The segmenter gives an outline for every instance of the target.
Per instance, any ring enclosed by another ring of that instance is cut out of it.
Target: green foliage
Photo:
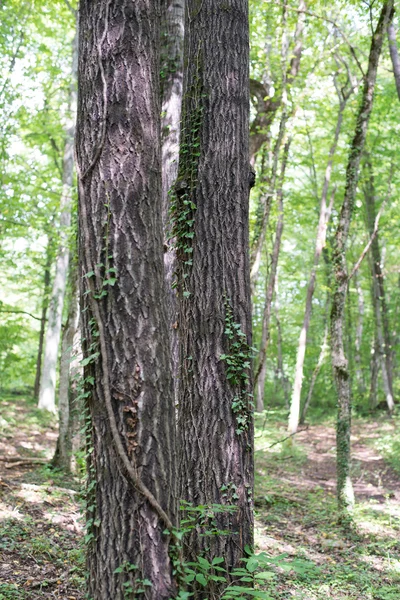
[[[231,386],[236,391],[231,405],[237,424],[236,434],[240,435],[247,430],[253,413],[253,395],[249,392],[250,374],[251,365],[253,354],[253,349],[248,345],[246,335],[241,329],[241,325],[235,322],[231,305],[228,298],[225,298],[225,329],[224,333],[228,342],[228,353],[220,355],[220,359],[224,361],[226,365],[226,376]]]

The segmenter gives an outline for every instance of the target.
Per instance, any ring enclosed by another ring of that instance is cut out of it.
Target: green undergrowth
[[[287,437],[285,411],[271,411],[256,417],[256,480],[255,491],[256,535],[256,556],[243,562],[242,572],[238,571],[238,584],[246,586],[254,580],[261,591],[252,598],[322,600],[399,600],[400,593],[400,506],[396,501],[396,479],[389,479],[380,496],[360,499],[355,508],[352,526],[344,528],[337,524],[334,482],[329,482],[330,472],[326,469],[326,478],[320,481],[313,475],[308,455],[312,446],[313,425],[300,437]],[[3,471],[5,484],[0,489],[1,563],[9,566],[0,573],[0,600],[35,600],[40,598],[55,597],[84,599],[84,554],[80,541],[82,534],[70,526],[73,519],[79,524],[78,495],[72,492],[78,487],[77,481],[43,464],[23,469],[19,474]],[[30,439],[35,431],[38,443],[35,447],[36,456],[51,456],[47,434],[54,434],[54,417],[36,410],[34,400],[7,396],[1,407],[2,438],[10,444]],[[376,448],[395,469],[400,438],[392,420],[374,424],[366,419],[354,419],[354,430],[366,446]],[[223,574],[219,565],[208,565],[204,562],[193,566],[193,575],[201,582]],[[248,598],[233,586],[228,597]],[[356,463],[355,479],[367,477]],[[321,461],[334,460],[334,456],[330,453],[318,456]],[[321,437],[321,424],[317,425]]]
[[[335,490],[317,484],[307,470],[307,449],[295,439],[284,440],[286,425],[281,413],[256,417],[256,476],[255,495],[256,525],[256,547],[281,561],[280,565],[272,570],[270,577],[263,587],[274,599],[299,598],[306,600],[323,600],[327,598],[355,600],[394,600],[400,598],[400,508],[390,499],[391,493],[387,493],[387,501],[359,500],[355,510],[352,526],[344,528],[337,524]],[[363,420],[354,424],[362,427]]]

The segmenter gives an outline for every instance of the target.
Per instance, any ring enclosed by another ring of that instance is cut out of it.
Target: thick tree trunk
[[[184,5],[184,0],[162,0],[161,59],[161,81],[162,117],[161,127],[162,135],[162,175],[163,221],[165,243],[164,261],[167,297],[168,301],[168,313],[175,388],[178,380],[179,353],[177,327],[178,310],[176,294],[173,284],[176,262],[175,250],[174,245],[170,239],[170,219],[171,191],[176,179],[178,170],[180,127],[183,80]]]
[[[249,104],[248,77],[249,45],[247,0],[231,0],[223,5],[211,0],[189,0],[187,7],[185,37],[185,86],[182,111],[182,136],[175,204],[173,213],[178,265],[179,324],[181,367],[179,398],[180,497],[194,505],[209,505],[206,522],[190,532],[184,550],[186,559],[194,559],[199,555],[224,557],[227,569],[240,565],[245,546],[253,544],[253,454],[253,416],[251,374],[251,321],[248,242],[249,157],[248,152],[248,122]],[[213,512],[211,504],[234,505],[234,512]],[[199,536],[214,527],[229,532],[225,535]],[[215,581],[216,591],[221,586]]]
[[[397,93],[400,101],[400,60],[398,52],[396,38],[396,34],[394,26],[392,22],[390,22],[387,29],[389,44],[390,53],[392,64]]]
[[[313,267],[311,272],[307,290],[304,317],[298,345],[294,381],[291,400],[288,427],[289,433],[294,434],[297,430],[299,422],[302,383],[308,331],[310,323],[312,308],[312,301],[315,289],[317,273],[321,255],[326,243],[326,237],[327,227],[332,208],[335,190],[333,191],[330,204],[327,203],[328,192],[331,176],[334,158],[340,134],[343,119],[343,115],[347,99],[345,100],[340,100],[338,116],[334,135],[334,139],[329,151],[329,156],[326,168],[320,204],[319,220],[315,245]]]
[[[173,554],[171,530],[176,523],[175,419],[164,283],[161,171],[159,63],[160,3],[146,0],[131,2],[103,0],[82,0],[80,5],[79,94],[77,133],[82,314],[88,419],[88,441],[87,540],[88,595],[95,600],[123,600],[127,596],[138,597],[144,584],[148,600],[167,600],[174,597]]]
[[[52,245],[51,238],[49,238],[46,251],[46,260],[44,273],[43,288],[42,311],[40,325],[38,351],[36,365],[36,370],[34,388],[34,397],[38,399],[39,395],[42,366],[42,360],[44,339],[46,327],[46,320],[49,301],[50,284],[51,274],[50,275],[51,265]]]
[[[257,388],[257,400],[256,409],[258,413],[264,411],[264,394],[266,375],[266,358],[270,334],[270,323],[273,297],[275,288],[275,283],[283,231],[284,221],[283,192],[283,186],[290,144],[290,140],[288,140],[285,145],[282,158],[281,170],[279,184],[279,188],[277,192],[278,208],[278,219],[276,229],[274,245],[271,260],[271,266],[269,276],[266,282],[266,287],[261,337],[258,366],[255,372],[255,385]]]
[[[67,281],[70,249],[69,244],[72,203],[72,195],[74,171],[74,147],[76,108],[77,37],[74,37],[73,47],[71,83],[68,102],[69,107],[65,131],[66,135],[64,148],[62,181],[63,187],[60,202],[60,238],[56,261],[53,286],[49,304],[48,319],[44,350],[43,366],[41,375],[38,408],[47,410],[54,413],[56,409],[55,397],[56,391],[56,376],[62,321],[63,307]]]
[[[348,283],[348,278],[346,262],[346,249],[359,175],[359,165],[365,142],[368,124],[373,104],[373,98],[378,64],[383,42],[383,36],[393,9],[393,0],[384,3],[378,23],[372,38],[367,71],[364,80],[361,104],[358,112],[354,137],[351,146],[346,173],[345,192],[333,245],[333,266],[334,282],[331,315],[331,353],[334,376],[338,394],[337,439],[337,495],[339,512],[341,516],[346,516],[347,511],[354,501],[350,475],[351,394],[349,370],[344,348],[344,327],[345,305]]]
[[[392,350],[392,343],[389,324],[385,290],[384,275],[382,268],[382,263],[378,232],[374,232],[376,217],[375,193],[374,177],[371,164],[368,160],[366,164],[369,172],[368,180],[364,190],[364,194],[368,232],[370,236],[374,236],[371,245],[371,262],[370,260],[372,279],[372,295],[376,327],[376,339],[379,357],[379,361],[382,371],[382,376],[385,396],[389,412],[393,412],[394,406],[393,381]]]

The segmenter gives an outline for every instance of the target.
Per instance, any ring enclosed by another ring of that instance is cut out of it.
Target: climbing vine
[[[191,109],[182,118],[183,126],[181,130],[181,144],[179,158],[179,171],[177,180],[174,187],[170,192],[171,198],[170,209],[171,231],[170,237],[176,250],[177,262],[176,280],[173,285],[185,299],[190,296],[190,292],[187,288],[186,281],[193,264],[193,246],[195,214],[197,206],[195,201],[195,197],[198,180],[198,166],[201,153],[201,130],[203,118],[203,104],[205,95],[203,89],[200,49],[195,64],[195,71],[192,82],[185,94],[190,100]]]
[[[253,349],[248,345],[246,335],[241,329],[241,325],[235,322],[232,307],[227,297],[225,297],[225,332],[228,342],[228,353],[220,355],[220,359],[226,363],[226,375],[229,382],[236,392],[232,402],[232,411],[235,416],[237,426],[236,432],[239,436],[248,429],[252,416],[254,406],[253,401],[253,396],[249,391],[251,363],[253,356]]]

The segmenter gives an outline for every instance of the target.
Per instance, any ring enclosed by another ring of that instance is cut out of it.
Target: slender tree
[[[175,596],[171,531],[176,523],[175,420],[164,287],[161,172],[159,61],[160,3],[143,0],[128,3],[121,0],[83,0],[80,7],[79,92],[77,139],[82,314],[88,420],[87,430],[89,474],[87,524],[89,543],[87,555],[88,593],[95,600],[121,600],[127,596],[137,597],[144,585],[147,599],[166,600]]]
[[[55,272],[48,311],[48,321],[45,339],[43,362],[40,383],[38,408],[47,410],[51,412],[56,412],[56,376],[65,292],[68,275],[68,269],[70,253],[70,233],[74,170],[74,147],[76,112],[76,98],[77,94],[76,85],[77,59],[77,37],[75,35],[72,46],[72,63],[71,84],[69,89],[68,106],[68,111],[65,128],[65,140],[62,173],[62,193],[60,201],[60,232],[59,245],[56,259]]]
[[[37,398],[39,397],[40,384],[42,368],[42,363],[44,339],[46,328],[47,314],[49,299],[51,276],[52,250],[52,245],[51,238],[49,237],[46,249],[46,260],[44,269],[43,286],[42,311],[41,314],[38,350],[36,365],[36,370],[34,388],[34,397]]]
[[[378,23],[372,37],[367,70],[365,75],[361,101],[357,116],[355,131],[350,150],[346,173],[346,180],[344,197],[339,216],[339,220],[334,238],[332,259],[334,280],[331,314],[331,353],[334,375],[338,396],[337,435],[337,489],[338,505],[340,514],[346,516],[348,507],[355,501],[350,476],[351,394],[349,369],[344,347],[344,330],[345,306],[348,283],[348,278],[346,260],[346,249],[359,176],[359,166],[365,142],[370,115],[372,110],[377,71],[385,30],[392,15],[393,1],[389,0],[383,3]]]
[[[339,99],[339,107],[335,131],[333,141],[329,151],[328,161],[326,166],[323,186],[321,196],[319,214],[319,219],[315,244],[313,266],[310,275],[307,290],[303,322],[299,338],[294,381],[291,400],[288,427],[289,433],[296,433],[299,422],[301,394],[303,378],[303,373],[306,350],[307,336],[311,318],[312,306],[312,302],[316,285],[317,273],[321,255],[326,242],[326,235],[328,223],[332,209],[335,191],[331,194],[331,202],[328,204],[328,194],[332,171],[334,158],[341,130],[344,112],[348,99],[352,92],[352,86],[350,80],[346,84],[350,84],[346,91],[342,91],[335,79],[335,84]]]
[[[400,101],[400,60],[398,52],[396,37],[396,33],[395,28],[393,22],[389,22],[387,30],[389,43],[390,54],[392,63],[395,82],[397,94]]]
[[[209,520],[226,534],[218,536],[199,535],[199,530],[193,529],[184,548],[186,558],[195,558],[201,551],[210,557],[223,557],[228,569],[238,565],[247,545],[252,546],[253,538],[252,488],[253,484],[253,459],[252,450],[253,428],[251,372],[251,324],[248,239],[249,161],[248,147],[249,103],[249,45],[247,0],[230,0],[222,4],[211,0],[188,0],[186,14],[182,134],[178,176],[173,214],[178,264],[179,328],[180,342],[179,413],[179,492],[182,499],[193,505],[210,505]],[[214,514],[212,508],[215,504],[236,506],[232,515],[228,509]],[[203,534],[210,529],[208,521],[200,529]]]
[[[374,231],[376,219],[376,197],[373,168],[370,159],[366,160],[367,177],[367,181],[364,187],[364,194],[366,217],[368,233],[373,239],[371,245],[371,256],[370,265],[372,277],[372,302],[375,316],[376,338],[378,352],[386,401],[389,412],[393,412],[394,406],[393,381],[392,345],[385,289],[385,280],[382,265],[380,245],[378,231]]]

